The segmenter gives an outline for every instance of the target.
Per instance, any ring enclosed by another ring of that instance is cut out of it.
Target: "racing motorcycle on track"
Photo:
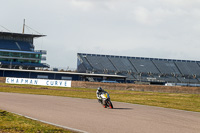
[[[102,102],[101,103],[105,109],[106,108],[108,107],[112,109],[113,109],[113,106],[111,101],[110,98],[109,94],[106,92],[107,93],[103,93],[100,95]]]

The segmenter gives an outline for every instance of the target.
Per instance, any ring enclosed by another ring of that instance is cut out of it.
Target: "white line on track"
[[[51,125],[65,129],[66,129],[77,132],[84,133],[88,133],[88,132],[81,130],[69,127],[60,125],[45,121],[34,118],[28,116],[13,112],[9,112],[20,116],[22,116],[29,119],[37,121]]]

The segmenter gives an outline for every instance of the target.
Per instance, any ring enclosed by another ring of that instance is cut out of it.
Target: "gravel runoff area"
[[[94,133],[108,132],[119,133],[123,132],[140,133],[180,133],[199,133],[200,129],[200,112],[194,112],[178,110],[150,106],[131,104],[122,103],[118,102],[113,102],[114,109],[106,109],[101,106],[96,100],[64,97],[51,96],[39,95],[21,94],[15,93],[8,93],[0,92],[0,109],[20,114],[39,120],[44,121],[65,127],[68,127],[72,129],[76,129],[79,131]]]

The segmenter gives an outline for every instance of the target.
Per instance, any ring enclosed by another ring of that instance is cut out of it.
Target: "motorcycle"
[[[102,100],[102,104],[104,108],[110,107],[112,110],[113,108],[112,101],[111,103],[110,97],[108,93],[102,93],[100,96]]]

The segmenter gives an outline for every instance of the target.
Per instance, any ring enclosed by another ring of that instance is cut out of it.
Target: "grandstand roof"
[[[8,36],[21,37],[32,37],[30,38],[41,37],[45,36],[47,35],[43,35],[29,34],[16,33],[10,32],[0,32],[0,37],[1,35]]]
[[[157,58],[153,58],[143,57],[139,57],[125,56],[110,55],[97,54],[93,54],[81,53],[77,53],[77,55],[90,56],[106,57],[110,57],[121,58],[129,58],[133,59],[148,60],[153,60],[164,61],[168,61],[183,62],[195,62],[200,63],[200,61],[192,60],[185,60],[175,59],[171,59]]]

